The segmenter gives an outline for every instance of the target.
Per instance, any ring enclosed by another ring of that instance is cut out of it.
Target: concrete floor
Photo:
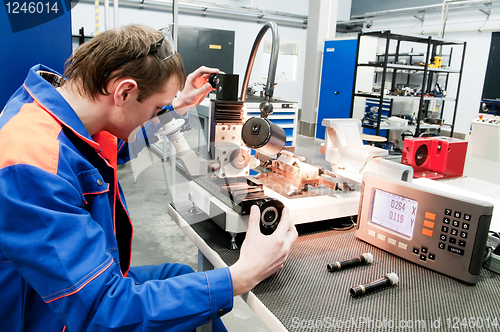
[[[132,266],[164,263],[165,262],[179,262],[189,265],[196,271],[198,260],[198,250],[169,216],[166,209],[171,200],[173,191],[177,200],[187,200],[187,186],[188,180],[179,173],[175,174],[175,185],[173,185],[170,163],[164,162],[149,149],[144,149],[137,158],[124,165],[120,165],[118,169],[118,176],[127,200],[128,208],[133,222],[134,230],[132,260]],[[258,319],[240,297],[236,297],[234,309],[224,316],[223,320],[228,330],[242,332],[250,331],[257,332],[265,332],[270,330]],[[318,148],[323,141],[298,135],[296,154],[306,157],[309,163],[329,168],[328,164],[320,153]],[[196,131],[185,133],[186,138],[192,147],[197,143]]]

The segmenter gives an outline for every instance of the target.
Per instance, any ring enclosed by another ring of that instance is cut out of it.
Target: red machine
[[[467,149],[467,141],[459,139],[446,137],[413,137],[404,139],[402,158],[402,164],[409,165],[414,169],[414,178],[423,177],[434,179],[457,177],[461,177],[463,173]]]

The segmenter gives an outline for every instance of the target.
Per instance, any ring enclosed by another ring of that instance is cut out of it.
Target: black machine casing
[[[235,74],[223,74],[219,73],[217,74],[212,74],[210,77],[210,81],[211,85],[215,88],[216,98],[217,100],[232,101],[238,101],[238,89],[239,75]]]

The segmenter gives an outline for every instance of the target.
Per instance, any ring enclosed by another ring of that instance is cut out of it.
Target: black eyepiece
[[[282,213],[284,206],[279,200],[271,198],[265,198],[257,204],[259,207],[261,214],[260,223],[260,227],[261,233],[265,235],[269,235],[273,233],[276,229],[281,219]]]
[[[160,121],[162,125],[164,125],[170,122],[174,119],[172,115],[168,109],[166,108],[165,108],[158,112],[157,116]]]

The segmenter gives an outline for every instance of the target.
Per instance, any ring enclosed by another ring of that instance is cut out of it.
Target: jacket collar
[[[43,65],[39,64],[31,68],[25,81],[24,86],[35,101],[39,103],[45,111],[49,113],[84,141],[90,145],[96,152],[100,152],[100,145],[94,141],[81,121],[75,112],[67,102],[55,88],[52,84],[38,74],[37,71],[46,71],[61,76],[59,73]]]

